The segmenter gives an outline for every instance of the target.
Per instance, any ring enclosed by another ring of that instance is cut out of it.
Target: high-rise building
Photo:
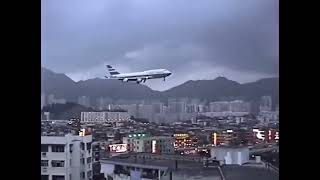
[[[41,109],[46,105],[45,98],[45,94],[41,94]]]
[[[263,96],[261,99],[260,108],[260,112],[271,111],[272,107],[272,100],[271,96]]]
[[[174,99],[170,99],[168,100],[168,104],[169,112],[172,113],[185,113],[186,111],[186,104],[187,104],[186,100],[183,99],[179,100]]]
[[[176,99],[174,99],[170,98],[172,99],[168,99],[168,112],[173,113],[177,112],[176,111]]]
[[[209,109],[210,107],[210,112],[225,112],[230,111],[230,107],[229,102],[225,101],[218,101],[214,102],[211,102],[209,106],[210,106]]]
[[[65,104],[66,103],[66,99],[62,98],[60,99],[56,99],[54,95],[52,94],[51,93],[48,97],[48,104]]]
[[[201,112],[200,113],[206,112],[206,106],[203,104],[199,104],[197,107],[197,112]]]
[[[52,180],[92,180],[92,149],[91,145],[92,141],[92,135],[88,135],[78,136],[70,134],[60,134],[56,136],[41,136],[41,179]]]
[[[135,104],[132,104],[128,105],[118,105],[119,108],[127,111],[131,117],[132,116],[137,117],[138,115],[138,106]]]
[[[164,106],[163,103],[159,102],[155,103],[152,103],[153,108],[153,112],[156,113],[163,113],[164,112],[163,107]]]
[[[90,97],[84,96],[80,96],[78,99],[78,104],[88,107],[90,107]]]
[[[231,101],[230,104],[230,111],[233,112],[250,112],[250,104],[249,102],[245,102],[240,100],[234,100],[236,101]]]
[[[154,120],[153,119],[153,106],[151,105],[147,105],[139,104],[138,107],[138,113],[137,117],[140,118],[144,118],[149,120],[150,121]]]
[[[188,104],[186,107],[186,112],[189,113],[193,113],[198,112],[197,107],[199,105],[195,104]]]
[[[112,99],[107,97],[100,97],[96,99],[96,101],[95,108],[99,110],[103,110],[107,109],[109,104],[112,104]]]
[[[48,120],[49,122],[50,118],[50,112],[44,112],[44,116],[43,120]]]
[[[51,95],[48,95],[48,104],[54,104],[55,100],[55,98],[53,94],[49,94]]]
[[[101,110],[105,109],[106,107],[105,103],[104,102],[104,98],[102,97],[100,97],[96,99],[96,106],[95,104],[96,109]]]
[[[186,102],[182,101],[176,103],[176,107],[177,113],[186,113]]]

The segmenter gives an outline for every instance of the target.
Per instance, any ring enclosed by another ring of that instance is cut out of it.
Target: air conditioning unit
[[[43,167],[42,170],[43,173],[47,173],[47,171],[48,171],[46,167]]]
[[[42,155],[44,157],[46,157],[46,152],[43,152]]]

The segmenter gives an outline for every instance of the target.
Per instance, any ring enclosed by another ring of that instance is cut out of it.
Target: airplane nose
[[[171,72],[167,70],[166,69],[165,74],[167,76],[169,76],[173,73]]]

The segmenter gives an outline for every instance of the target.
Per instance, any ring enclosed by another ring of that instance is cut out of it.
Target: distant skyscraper
[[[176,99],[174,99],[170,98],[169,100],[168,98],[168,112],[173,113],[177,112],[176,111]]]
[[[178,100],[174,99],[170,99],[168,100],[168,104],[169,112],[172,113],[185,113],[186,111],[186,107],[187,103],[185,99]]]
[[[50,112],[44,112],[44,120],[48,120],[49,122],[50,118]]]
[[[149,120],[150,121],[154,120],[153,119],[153,106],[151,105],[145,105],[139,104],[138,107],[138,118],[144,118]]]
[[[152,103],[153,109],[153,113],[163,113],[164,112],[163,109],[163,103],[159,102],[155,102],[157,103]]]
[[[82,96],[78,98],[78,104],[88,107],[90,107],[90,98],[86,96]]]
[[[199,112],[197,110],[197,106],[199,105],[195,104],[188,104],[186,108],[186,112],[188,113],[192,113]]]
[[[46,104],[45,99],[45,94],[41,94],[41,109],[46,105],[45,102]]]
[[[197,112],[202,112],[200,113],[205,112],[206,112],[206,106],[202,104],[201,104],[197,106]]]
[[[52,94],[51,93],[48,97],[48,104],[65,104],[66,103],[66,99],[62,98],[60,99],[56,99],[54,95]]]
[[[54,103],[54,99],[55,99],[53,94],[50,94],[48,97],[48,104],[53,104]]]
[[[129,105],[119,105],[119,109],[120,108],[127,111],[131,117],[132,116],[137,117],[138,113],[138,106],[135,104],[131,104]]]
[[[261,99],[260,108],[260,112],[271,111],[272,107],[272,100],[271,96],[263,96]]]
[[[217,101],[215,102],[211,102],[210,105],[210,112],[226,112],[230,111],[230,107],[229,102],[225,101]]]
[[[229,103],[230,107],[230,111],[233,112],[250,112],[250,103],[239,100],[235,100],[237,101],[232,101]]]
[[[96,106],[95,104],[96,109],[101,110],[106,109],[106,105],[105,101],[103,97],[100,97],[96,99]]]

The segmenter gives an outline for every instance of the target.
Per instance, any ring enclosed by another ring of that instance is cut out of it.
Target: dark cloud
[[[67,73],[74,79],[83,79],[98,76],[102,77],[105,72],[103,65],[107,63],[114,64],[119,70],[128,71],[136,71],[152,68],[167,68],[173,71],[175,75],[171,77],[171,81],[160,86],[171,87],[190,78],[197,79],[208,78],[221,74],[228,74],[229,78],[240,81],[252,80],[266,76],[278,75],[278,0],[263,1],[257,0],[203,0],[199,1],[171,0],[134,0],[126,1],[98,0],[92,1],[78,0],[58,1],[50,0],[42,0],[42,65],[55,71]],[[155,83],[150,82],[150,86],[160,89]],[[196,65],[199,69],[194,69]]]

